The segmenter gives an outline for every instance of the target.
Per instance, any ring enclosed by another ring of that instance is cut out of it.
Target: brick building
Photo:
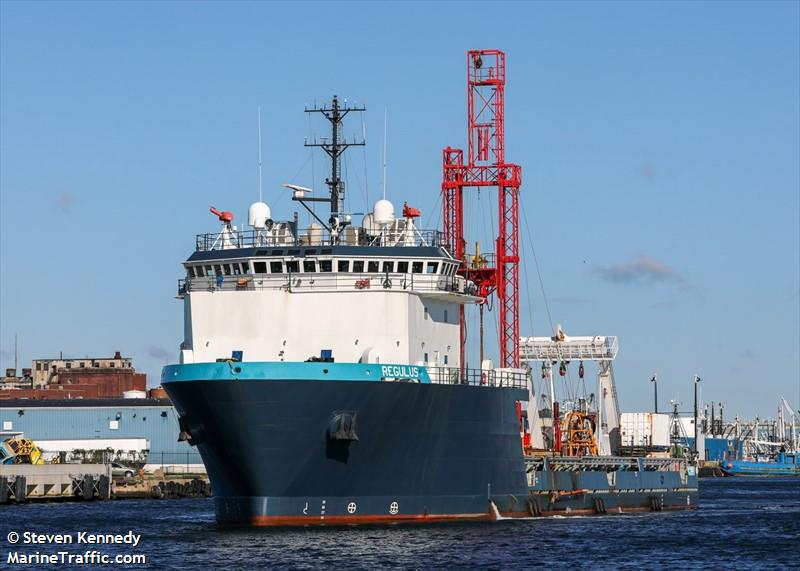
[[[37,399],[44,400],[81,398],[92,399],[121,398],[126,391],[146,391],[146,375],[135,371],[132,365],[132,359],[121,356],[120,352],[116,352],[114,356],[109,358],[55,359],[34,359],[32,370],[26,370],[30,374],[23,379],[15,379],[11,382],[7,376],[0,393],[0,399]]]

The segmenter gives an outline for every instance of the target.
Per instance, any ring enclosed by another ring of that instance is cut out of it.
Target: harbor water
[[[543,566],[553,569],[731,568],[738,569],[797,569],[800,540],[800,478],[751,478],[701,479],[701,508],[695,511],[612,516],[543,518],[487,523],[284,529],[230,528],[215,524],[212,499],[134,500],[85,503],[60,503],[0,506],[1,569],[72,568],[69,564],[28,564],[9,562],[9,555],[55,554],[62,552],[81,554],[89,550],[112,555],[145,554],[148,562],[121,568],[174,569],[243,569],[250,568],[295,569],[527,569]],[[139,544],[79,544],[77,534],[126,534],[130,531],[141,536]],[[69,534],[73,544],[23,544],[24,532]],[[13,531],[20,535],[17,543],[8,542]]]

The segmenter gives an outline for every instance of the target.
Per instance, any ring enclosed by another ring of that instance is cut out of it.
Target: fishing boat
[[[800,476],[800,463],[798,463],[798,454],[782,450],[772,456],[757,456],[750,459],[734,460],[725,460],[720,463],[720,468],[726,476]]]

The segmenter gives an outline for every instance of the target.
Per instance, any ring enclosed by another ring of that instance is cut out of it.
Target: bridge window
[[[288,250],[288,255],[291,256],[299,256],[300,252],[300,250],[298,249],[292,249]]]
[[[422,273],[423,271],[423,262],[412,262],[412,273]]]
[[[350,261],[348,260],[338,260],[337,263],[337,270],[338,272],[342,272],[344,273],[349,272]]]
[[[195,266],[195,276],[198,277],[204,277],[205,274],[203,266]]]
[[[208,265],[206,266],[205,267],[205,275],[210,277],[214,275],[212,266]]]
[[[439,264],[437,263],[439,262],[429,262],[427,263],[427,267],[426,269],[428,274],[433,274],[437,273]]]
[[[238,263],[233,263],[232,266],[233,275],[241,275],[241,265]]]
[[[409,262],[405,261],[399,261],[397,264],[397,273],[408,273]]]
[[[270,273],[275,274],[279,274],[283,273],[283,262],[281,261],[271,261],[270,264]]]
[[[303,269],[304,273],[315,273],[316,271],[316,261],[314,260],[305,260],[303,263]]]
[[[220,265],[214,265],[214,274],[218,276],[221,275],[222,275],[222,270]]]
[[[368,264],[368,269],[367,271],[371,273],[377,273],[379,270],[379,262],[377,261],[369,261]]]
[[[191,277],[195,277],[194,274],[194,268],[191,266],[189,266],[186,268],[188,277],[193,278]]]
[[[258,262],[254,262],[253,264],[254,268],[254,272],[257,274],[263,274],[267,273],[267,271],[266,262],[262,261]]]
[[[231,275],[231,268],[229,264],[224,264],[223,267],[224,271],[224,275]]]
[[[384,261],[383,263],[382,272],[385,273],[394,273],[394,262],[392,261]]]
[[[364,270],[364,261],[358,260],[354,260],[353,263],[352,269],[353,273],[362,273]]]
[[[332,260],[320,260],[319,263],[319,271],[322,272],[327,273],[332,272]]]
[[[287,273],[299,273],[299,263],[296,259],[291,261],[287,261],[286,264],[286,269]]]

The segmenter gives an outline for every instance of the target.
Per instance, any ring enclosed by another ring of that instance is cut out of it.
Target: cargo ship
[[[350,146],[364,143],[343,137],[343,117],[365,110],[333,97],[331,104],[305,109],[330,121],[331,137],[305,145],[321,147],[332,160],[327,197],[299,185],[283,185],[316,222],[300,229],[297,212],[288,220],[273,219],[269,206],[260,199],[248,208],[248,230],[235,227],[233,212],[210,209],[222,225],[218,232],[198,235],[177,290],[184,307],[184,336],[177,363],[163,368],[162,383],[179,412],[181,437],[199,449],[211,481],[218,522],[270,526],[493,520],[498,518],[692,508],[698,504],[696,476],[686,460],[611,457],[607,419],[580,402],[563,419],[552,405],[549,427],[541,415],[528,362],[554,351],[564,367],[570,351],[595,353],[602,365],[600,384],[608,392],[609,353],[616,353],[614,338],[520,338],[519,331],[518,195],[522,169],[504,160],[504,118],[505,54],[497,50],[474,50],[467,53],[469,128],[469,153],[447,147],[443,153],[443,231],[418,227],[419,210],[405,203],[399,213],[388,199],[378,200],[359,222],[343,206],[342,154]],[[500,224],[496,254],[466,256],[463,222],[463,194],[472,187],[497,187]],[[479,367],[469,368],[465,311],[484,307],[493,295],[499,306],[498,366],[484,357],[482,334]],[[313,204],[325,203],[330,212],[320,216]]]

